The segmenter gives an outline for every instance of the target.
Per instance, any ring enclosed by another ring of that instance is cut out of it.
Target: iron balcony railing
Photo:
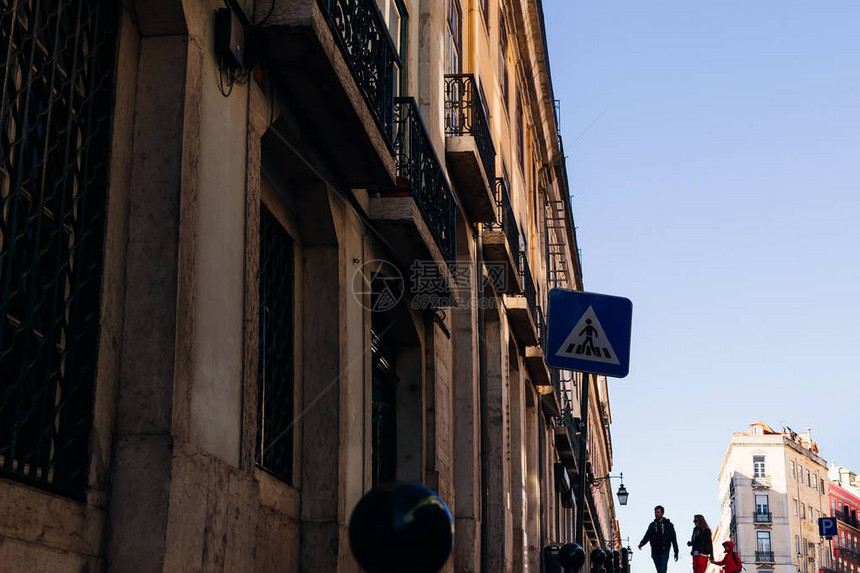
[[[450,266],[454,264],[456,257],[455,226],[456,200],[446,179],[440,162],[432,145],[414,98],[410,97],[395,98],[394,117],[395,131],[394,146],[399,187],[408,188],[410,194],[416,201],[420,211],[444,258]]]
[[[774,563],[774,551],[764,551],[756,550],[755,554],[755,558],[757,563]]]
[[[529,311],[535,324],[538,325],[537,304],[537,295],[535,285],[525,251],[520,251],[519,256],[518,269],[519,273],[520,285],[524,296],[525,296]]]
[[[375,118],[390,144],[393,140],[393,124],[395,84],[397,80],[397,71],[400,67],[398,52],[390,36],[384,20],[374,0],[318,0],[319,5],[362,93]]]
[[[485,110],[474,76],[470,74],[450,74],[445,76],[445,136],[461,136],[472,135],[475,139],[481,162],[488,180],[492,180],[495,172],[495,151]]]
[[[754,523],[772,523],[772,516],[771,512],[758,512],[758,511],[754,513]]]
[[[854,560],[860,560],[860,552],[852,548],[847,547],[843,546],[839,546],[838,549],[840,556]]]
[[[837,520],[847,525],[851,526],[855,528],[860,528],[860,521],[856,517],[852,518],[850,515],[846,515],[844,512],[836,511],[835,516]]]
[[[751,483],[752,487],[771,487],[771,481],[770,476],[754,476]]]
[[[519,250],[519,229],[510,199],[506,181],[504,178],[497,178],[495,183],[494,194],[497,211],[497,222],[488,225],[488,229],[493,230],[502,230],[505,234],[507,243],[511,253],[517,253]]]
[[[543,348],[545,344],[546,340],[546,325],[542,309],[540,305],[537,305],[537,320],[539,335],[539,340],[538,345]]]

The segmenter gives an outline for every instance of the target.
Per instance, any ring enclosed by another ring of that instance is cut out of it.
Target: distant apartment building
[[[746,572],[811,573],[831,565],[828,546],[818,535],[818,518],[829,514],[827,492],[827,467],[811,437],[811,430],[798,434],[785,427],[779,432],[760,421],[750,425],[748,432],[734,432],[723,461],[719,476],[722,515],[719,538],[715,540],[715,547],[727,539],[731,539],[745,564]]]
[[[858,481],[857,474],[843,467],[831,466],[828,475],[830,480],[829,487],[830,511],[832,516],[837,518],[838,535],[832,539],[833,558],[831,570],[840,573],[857,573],[860,569],[860,521],[858,521],[858,512],[860,512],[860,481]]]

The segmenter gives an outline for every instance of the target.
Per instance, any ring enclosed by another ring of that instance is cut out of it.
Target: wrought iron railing
[[[755,524],[756,523],[772,523],[772,516],[771,512],[758,512],[758,511],[753,514]]]
[[[545,344],[546,340],[546,324],[541,305],[537,305],[537,317],[539,336],[539,341],[538,345],[543,348]]]
[[[389,143],[393,141],[393,124],[395,85],[400,62],[397,49],[389,34],[386,24],[374,0],[318,0],[321,9],[369,107]]]
[[[752,487],[771,487],[771,480],[770,476],[753,476],[751,483]]]
[[[521,288],[529,309],[529,311],[536,325],[538,324],[537,307],[537,297],[535,285],[530,269],[526,252],[520,250],[519,255],[518,268]]]
[[[506,180],[503,178],[497,178],[495,183],[494,192],[494,198],[496,203],[497,215],[497,222],[488,225],[488,230],[502,230],[505,234],[507,243],[511,253],[517,253],[519,250],[519,229],[510,199]]]
[[[849,515],[847,515],[843,512],[839,511],[835,511],[835,516],[837,520],[847,525],[851,526],[855,528],[860,528],[860,522],[857,518],[853,518]]]
[[[445,136],[460,136],[469,135],[474,136],[483,167],[488,180],[492,181],[495,174],[495,151],[485,110],[474,76],[470,74],[462,74],[452,75],[445,75]]]
[[[762,551],[756,550],[755,554],[755,558],[757,563],[774,563],[774,551]]]
[[[0,475],[81,499],[88,482],[89,443],[96,373],[113,96],[118,3],[112,1],[73,0],[60,3],[25,0],[0,3],[0,184]]]
[[[456,257],[455,226],[456,202],[431,142],[414,98],[395,98],[395,111],[394,115],[395,129],[394,147],[397,167],[398,185],[409,190],[410,195],[414,198],[443,256],[449,265],[454,265]]]

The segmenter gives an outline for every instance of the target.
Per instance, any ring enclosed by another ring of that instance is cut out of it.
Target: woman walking
[[[703,516],[699,514],[694,516],[694,526],[691,539],[687,544],[692,547],[693,573],[704,573],[709,561],[713,559],[713,550],[711,536],[711,532]]]

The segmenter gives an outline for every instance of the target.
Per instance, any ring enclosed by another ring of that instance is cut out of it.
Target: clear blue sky
[[[618,509],[623,535],[630,536],[634,550],[659,502],[679,531],[682,559],[669,567],[670,573],[691,571],[687,548],[693,513],[703,513],[713,528],[720,521],[717,476],[731,434],[761,419],[778,429],[784,424],[799,432],[810,426],[824,458],[860,471],[858,363],[860,356],[860,115],[860,2],[849,0],[813,3],[799,0],[650,0],[544,0],[555,95],[562,104],[562,123],[586,290],[626,296],[634,301],[631,371],[626,379],[610,379],[613,419],[614,473],[623,472],[631,503]],[[647,551],[634,552],[633,572],[644,573],[654,570]]]

